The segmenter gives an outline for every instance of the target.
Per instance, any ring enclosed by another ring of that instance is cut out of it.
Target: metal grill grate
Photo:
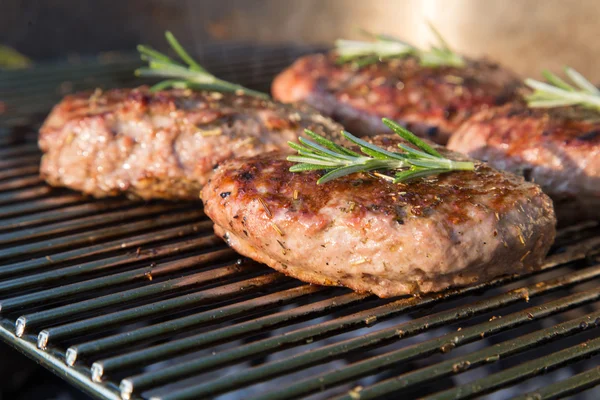
[[[68,191],[48,188],[37,176],[38,152],[35,143],[37,126],[51,107],[65,92],[91,88],[135,85],[131,72],[138,62],[128,59],[85,60],[75,65],[61,65],[4,74],[0,79],[0,216],[0,338],[98,398],[198,399],[211,397],[281,399],[298,397],[360,399],[391,397],[392,393],[435,399],[471,398],[496,391],[495,399],[531,392],[520,398],[547,399],[583,392],[597,396],[600,373],[599,359],[590,357],[600,352],[600,265],[595,254],[600,248],[600,226],[594,222],[561,230],[553,251],[542,271],[530,277],[504,277],[488,284],[424,296],[384,300],[344,290],[307,285],[249,261],[243,261],[212,234],[212,225],[198,204],[146,203],[121,199],[93,200]],[[266,91],[272,76],[299,55],[313,49],[281,46],[259,47],[241,44],[206,48],[201,57],[209,69],[224,77]],[[550,381],[539,377],[550,372]]]

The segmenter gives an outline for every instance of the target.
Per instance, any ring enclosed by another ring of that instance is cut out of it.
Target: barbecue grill
[[[528,276],[499,278],[490,283],[433,294],[384,300],[338,288],[326,288],[302,283],[239,256],[212,233],[212,225],[198,203],[145,202],[118,198],[96,200],[67,190],[48,188],[38,176],[39,152],[36,145],[37,128],[54,103],[68,92],[103,87],[134,86],[140,83],[131,73],[140,64],[134,57],[109,55],[68,64],[56,64],[0,75],[0,269],[0,338],[98,399],[156,399],[245,398],[282,399],[303,397],[352,399],[425,397],[432,399],[471,398],[495,392],[493,399],[520,394],[523,399],[549,399],[580,393],[598,397],[600,378],[600,347],[600,259],[600,225],[591,222],[562,229],[542,271]],[[199,57],[204,66],[221,77],[266,92],[272,77],[301,54],[320,49],[295,46],[259,46],[240,43],[205,47]]]

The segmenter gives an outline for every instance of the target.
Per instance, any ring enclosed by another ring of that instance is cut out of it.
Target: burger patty
[[[41,174],[51,185],[68,187],[99,197],[125,193],[133,197],[177,199],[198,199],[199,191],[218,164],[229,158],[253,155],[274,150],[290,150],[287,141],[295,140],[305,127],[326,136],[338,135],[342,127],[307,106],[295,107],[244,95],[176,90],[153,93],[143,87],[136,89],[121,89],[68,96],[54,108],[40,130],[39,145],[44,154],[41,165]]]
[[[494,63],[484,60],[468,60],[465,68],[447,67],[432,68],[421,66],[415,58],[394,59],[355,69],[351,64],[336,65],[336,56],[317,54],[303,57],[277,76],[272,86],[273,97],[284,102],[304,101],[323,113],[338,121],[354,134],[363,135],[375,135],[388,130],[381,122],[382,117],[393,119],[405,125],[416,134],[442,144],[447,142],[448,138],[472,113],[490,106],[502,104],[516,97],[516,90],[521,86],[520,81],[514,74]]]
[[[481,111],[468,120],[452,137],[448,145],[450,149],[464,153],[478,159],[486,161],[493,167],[521,174],[527,179],[536,183],[553,199],[559,223],[566,224],[589,218],[600,219],[600,117],[597,113],[572,108],[549,109],[529,109],[524,103],[515,103],[501,107]]]
[[[359,292],[371,292],[381,297],[437,291],[450,287],[483,282],[498,276],[532,271],[539,267],[555,236],[555,217],[551,201],[538,186],[512,174],[495,170],[478,162],[474,171],[455,172],[394,184],[368,174],[354,174],[320,185],[315,183],[322,173],[315,171],[300,173],[289,172],[290,164],[283,153],[270,153],[247,158],[229,160],[220,166],[202,192],[206,213],[215,223],[215,232],[239,253],[301,280],[323,285],[347,286]],[[367,140],[393,151],[403,139],[385,134]],[[439,148],[440,152],[451,158],[466,160],[464,156]]]

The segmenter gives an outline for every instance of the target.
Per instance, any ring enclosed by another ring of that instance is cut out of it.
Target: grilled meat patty
[[[298,279],[322,285],[343,285],[360,292],[372,292],[381,297],[442,290],[452,286],[465,285],[486,281],[497,276],[531,271],[540,265],[555,236],[555,219],[551,201],[538,186],[512,174],[495,170],[482,163],[477,163],[475,171],[453,172],[396,184],[365,174],[354,174],[320,185],[316,184],[320,172],[293,173],[288,170],[291,165],[282,153],[271,153],[248,158],[234,159],[222,164],[202,191],[206,214],[215,222],[215,232],[238,252]],[[368,140],[393,151],[403,139],[386,134]],[[440,148],[440,152],[455,159],[467,158]]]
[[[273,97],[284,102],[304,101],[344,125],[350,132],[360,135],[374,135],[388,130],[381,122],[382,117],[393,119],[405,125],[416,134],[442,144],[446,143],[450,134],[456,130],[472,113],[492,105],[502,104],[514,98],[520,85],[519,79],[509,71],[491,62],[484,60],[469,60],[465,68],[448,67],[432,68],[420,66],[415,58],[395,59],[374,64],[358,69],[349,64],[338,65],[334,54],[325,55],[317,54],[302,57],[277,77],[272,86]]]
[[[448,145],[450,149],[464,153],[478,159],[486,161],[493,167],[521,174],[527,179],[539,184],[548,195],[553,199],[559,223],[566,224],[589,218],[600,219],[600,117],[597,113],[571,108],[549,109],[530,109],[522,102],[512,104],[479,112],[466,122],[452,137]]]
[[[296,139],[305,127],[326,136],[338,135],[342,127],[308,107],[299,105],[295,107],[244,95],[176,90],[153,93],[143,87],[136,89],[121,89],[68,96],[54,108],[40,130],[39,145],[44,154],[41,165],[41,174],[51,185],[68,187],[99,197],[125,193],[142,198],[197,199],[201,188],[218,164],[231,157],[248,156],[274,150],[290,150],[287,141]]]

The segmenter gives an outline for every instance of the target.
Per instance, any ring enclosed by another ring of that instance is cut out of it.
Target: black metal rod
[[[172,335],[176,332],[184,332],[188,329],[192,329],[208,323],[217,323],[223,320],[230,319],[246,314],[251,314],[255,311],[283,305],[309,295],[324,291],[325,288],[312,285],[305,285],[247,300],[211,310],[140,328],[134,330],[71,346],[66,352],[66,363],[73,366],[79,358],[89,358],[97,354],[138,344],[148,340],[155,340]]]
[[[37,174],[35,175],[16,179],[14,178],[0,183],[0,192],[4,192],[16,190],[16,189],[29,187],[41,184],[43,181]]]
[[[32,155],[38,155],[37,157],[39,158],[39,151],[38,147],[36,143],[25,143],[27,144],[16,145],[4,148],[0,148],[0,159],[5,160],[12,159],[18,157],[20,158],[24,156],[28,157]]]
[[[494,374],[489,375],[483,378],[477,379],[469,384],[461,386],[424,398],[430,400],[436,400],[469,399],[486,394],[506,386],[523,381],[541,374],[549,372],[558,368],[592,356],[600,353],[600,337],[579,344],[559,351],[540,358],[523,363],[519,365]],[[596,326],[600,325],[600,319],[596,322],[590,322]]]
[[[214,343],[232,340],[241,336],[280,326],[320,317],[329,312],[344,308],[363,300],[369,296],[352,293],[283,311],[237,324],[190,336],[185,338],[123,354],[110,358],[97,361],[93,364],[92,369],[100,370],[109,375],[114,371],[123,370],[132,367],[141,367],[163,359],[168,359],[177,355],[205,348]]]
[[[119,392],[115,386],[103,384],[103,385],[93,382],[89,377],[89,375],[84,372],[67,367],[62,361],[54,356],[36,348],[35,344],[25,340],[15,340],[13,334],[2,324],[0,327],[0,338],[14,347],[19,351],[32,358],[42,365],[77,387],[94,396],[100,399],[107,400],[120,400]]]
[[[118,312],[114,312],[42,330],[39,335],[38,343],[43,343],[52,340],[61,340],[68,337],[75,337],[86,333],[99,332],[127,323],[147,318],[161,317],[175,312],[200,306],[219,299],[225,299],[256,291],[261,288],[283,280],[284,276],[277,273],[273,273],[242,281],[228,284],[213,288],[192,293],[123,310]]]
[[[17,158],[5,158],[0,155],[0,168],[4,172],[10,172],[13,168],[30,167],[34,167],[36,172],[39,172],[39,165],[40,159],[39,155],[34,153],[35,154],[26,154],[22,155]]]
[[[104,308],[115,304],[119,304],[149,296],[178,289],[186,285],[198,284],[202,282],[209,282],[242,272],[238,266],[234,265],[179,278],[140,287],[72,303],[62,306],[21,316],[16,320],[16,336],[22,336],[27,328],[30,332],[33,328],[49,324],[55,321],[66,321],[74,319],[77,315]],[[228,248],[217,251],[189,257],[168,263],[167,267],[178,268],[189,268],[195,266],[200,267],[207,263],[231,260],[238,256]],[[153,266],[147,266],[143,274],[149,282],[153,278]],[[49,339],[51,335],[45,335],[45,341]],[[43,342],[42,349],[46,346],[47,342]]]
[[[9,226],[12,224],[18,224],[20,218],[25,218],[34,213],[40,213],[43,211],[79,204],[85,204],[87,200],[80,196],[72,194],[57,196],[46,198],[43,197],[44,194],[50,193],[51,189],[45,186],[41,188],[43,193],[39,193],[39,196],[34,196],[35,200],[27,201],[16,201],[16,204],[11,204],[0,208],[0,218],[7,218],[14,217],[15,221],[11,219],[5,223]],[[59,217],[60,213],[53,213]],[[17,228],[20,226],[16,225],[13,227]],[[18,200],[24,200],[22,198]]]
[[[200,210],[186,210],[182,207],[180,213],[174,214],[163,215],[153,218],[162,208],[159,207],[146,212],[142,212],[140,216],[145,215],[150,218],[141,221],[131,222],[115,226],[106,227],[89,231],[86,235],[76,234],[67,235],[54,239],[50,239],[32,243],[19,245],[0,250],[0,260],[39,253],[43,251],[56,251],[71,247],[94,244],[97,242],[125,236],[144,230],[156,229],[162,227],[183,222],[190,222],[205,218],[204,213]],[[174,210],[175,206],[166,209]]]
[[[75,218],[65,221],[52,223],[41,227],[28,228],[22,229],[17,232],[11,232],[0,235],[0,245],[4,245],[20,241],[24,241],[33,242],[37,239],[45,236],[61,234],[67,236],[70,231],[87,229],[86,234],[93,234],[97,227],[110,225],[114,229],[116,225],[121,225],[128,221],[136,220],[142,217],[147,218],[158,213],[164,213],[172,210],[172,207],[166,207],[160,204],[154,205],[145,205],[139,202],[136,206],[132,206],[125,212],[121,209],[113,210],[103,213],[94,213],[91,215],[80,218]]]
[[[423,296],[419,298],[414,297],[400,300],[365,312],[355,314],[323,323],[313,327],[304,328],[289,334],[283,338],[277,337],[267,339],[236,348],[207,359],[201,359],[151,372],[126,378],[120,384],[122,396],[125,398],[135,392],[139,392],[173,380],[182,379],[219,366],[223,366],[254,355],[263,354],[286,345],[290,346],[302,342],[367,326],[382,319],[391,317],[418,308],[430,306],[449,299],[477,292],[485,288],[493,287],[513,281],[517,277],[501,277],[485,283],[469,287],[449,290],[440,294],[436,293]],[[585,257],[588,251],[600,243],[600,238],[594,238],[569,247],[563,252],[548,258],[540,270],[551,269],[569,262]]]
[[[524,302],[533,297],[548,293],[558,289],[586,281],[600,276],[600,266],[582,271],[575,275],[571,275],[531,285],[527,287],[511,291],[480,301],[426,316],[385,329],[306,352],[241,372],[232,377],[220,378],[199,384],[186,389],[187,396],[193,393],[196,399],[218,394],[232,387],[242,387],[284,374],[304,369],[341,357],[350,352],[363,351],[390,343],[452,322],[456,322],[518,302]],[[298,398],[316,391],[374,373],[384,368],[418,357],[427,356],[436,352],[449,351],[459,345],[466,344],[493,333],[508,329],[523,323],[600,299],[600,288],[526,310],[504,318],[468,328],[458,333],[454,332],[437,339],[411,346],[377,357],[356,363],[351,366],[296,383],[288,388],[280,388],[275,392],[260,397],[271,399]]]
[[[122,256],[121,261],[128,261],[138,263],[148,260],[157,260],[149,265],[136,269],[114,274],[106,275],[96,278],[78,282],[6,299],[0,301],[0,313],[6,313],[27,307],[40,304],[48,304],[59,299],[78,294],[83,294],[94,290],[111,287],[115,285],[142,280],[147,281],[149,272],[155,278],[186,268],[190,263],[183,264],[176,261],[154,266],[151,264],[160,264],[159,259],[172,254],[177,254],[183,251],[199,250],[210,246],[213,252],[222,243],[219,237],[212,235],[180,242],[176,248],[171,244],[155,247],[152,252],[140,250],[139,254]],[[217,253],[211,253],[217,259],[221,254]],[[87,264],[97,264],[98,260]],[[85,263],[78,266],[85,268]]]
[[[98,214],[106,211],[119,209],[124,210],[139,204],[137,202],[121,199],[109,199],[99,202],[82,202],[80,196],[73,196],[72,200],[66,196],[49,198],[48,200],[40,204],[35,201],[33,205],[26,203],[29,207],[20,207],[19,212],[26,215],[3,219],[0,228],[0,232],[28,227],[34,225],[38,226],[44,225],[58,221],[66,221],[85,216],[90,215]],[[53,211],[44,211],[52,207],[61,207],[59,212]],[[4,207],[1,211],[5,211]]]
[[[12,165],[10,169],[8,166],[2,167],[0,164],[0,182],[6,180],[18,178],[20,179],[29,178],[33,176],[37,176],[39,172],[37,165],[13,166]]]
[[[458,374],[483,365],[495,363],[500,359],[508,357],[532,348],[537,347],[566,336],[570,336],[590,328],[597,328],[595,321],[600,322],[600,312],[595,312],[585,316],[567,321],[563,323],[527,334],[514,339],[503,342],[472,353],[468,355],[444,361],[376,384],[362,389],[360,393],[361,400],[368,400],[383,397],[402,390],[447,376]],[[348,394],[337,398],[339,400],[353,400],[352,395]]]
[[[195,247],[195,243],[185,242],[183,248],[172,246],[159,246],[150,253],[138,254],[123,254],[116,256],[62,268],[57,268],[51,271],[37,273],[35,276],[24,276],[5,281],[0,283],[0,293],[7,292],[14,293],[18,290],[37,285],[48,284],[68,278],[72,278],[91,273],[109,269],[142,259],[149,258],[156,255],[176,254],[180,251],[185,250],[191,247]],[[9,265],[5,267],[0,267],[0,276],[6,275],[15,272],[15,269],[21,273],[25,272],[28,268],[17,268],[21,265]],[[198,225],[179,227],[178,232],[186,232],[189,234],[199,232]],[[53,256],[46,256],[51,261],[56,261]],[[207,223],[199,223],[204,225]]]
[[[83,263],[87,259],[94,256],[104,256],[104,260],[96,260],[93,268],[102,268],[106,263],[106,268],[110,267],[112,263],[124,262],[137,257],[137,248],[144,253],[151,250],[149,246],[157,245],[161,242],[200,233],[213,223],[209,221],[202,221],[197,223],[188,223],[184,225],[172,227],[155,232],[139,234],[125,239],[121,239],[86,247],[82,247],[77,249],[7,265],[0,266],[0,277],[25,274],[40,269],[52,267],[57,268],[63,263],[71,264],[77,262]],[[48,274],[39,279],[38,275],[32,277],[16,278],[10,281],[0,283],[0,288],[12,288],[11,291],[17,288],[27,287],[32,280],[37,279],[36,283],[49,282],[56,279],[53,274]],[[77,267],[73,266],[63,270],[70,278],[79,275]],[[180,252],[179,246],[162,249],[170,254]],[[136,255],[128,254],[132,250],[136,251]],[[119,255],[111,257],[116,251]],[[78,268],[83,269],[82,273],[86,273],[85,268]]]
[[[592,369],[546,386],[529,393],[513,398],[513,400],[550,400],[566,398],[568,396],[582,392],[590,388],[600,385],[600,366],[599,366]]]
[[[28,187],[22,190],[5,193],[0,193],[0,206],[10,205],[14,205],[19,202],[24,201],[35,199],[38,199],[51,193],[53,190],[52,188],[46,185],[43,185],[35,187]]]

